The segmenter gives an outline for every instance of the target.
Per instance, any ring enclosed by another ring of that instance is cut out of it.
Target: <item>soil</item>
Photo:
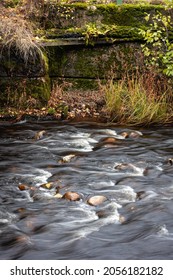
[[[104,92],[100,91],[82,91],[76,90],[74,91],[58,93],[54,94],[50,99],[47,106],[39,108],[31,104],[26,108],[19,108],[17,109],[13,107],[9,106],[10,107],[1,108],[0,118],[0,122],[3,121],[8,121],[13,123],[21,121],[26,119],[53,120],[64,120],[78,122],[89,121],[106,123],[111,121],[111,117],[106,109],[105,96]]]

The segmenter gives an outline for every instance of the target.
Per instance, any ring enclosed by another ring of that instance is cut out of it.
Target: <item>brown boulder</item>
[[[108,199],[104,196],[100,195],[97,195],[95,196],[90,197],[87,201],[88,204],[92,206],[97,206],[101,204]]]
[[[35,140],[39,140],[39,139],[43,138],[43,137],[46,132],[47,131],[44,130],[37,132],[34,137]]]
[[[114,146],[121,143],[122,142],[122,138],[121,140],[114,137],[103,137],[105,138],[101,138],[98,143],[97,143],[93,149],[94,150],[98,150],[98,149],[103,147],[106,146]]]
[[[72,159],[77,156],[74,154],[70,154],[68,155],[67,155],[63,157],[59,160],[59,163],[67,163],[71,161],[71,159]]]
[[[122,132],[119,134],[125,138],[137,138],[143,135],[142,134],[140,131],[126,131]]]
[[[30,186],[23,184],[19,184],[18,186],[19,190],[23,191],[26,190],[35,190],[36,188],[32,186]]]
[[[79,201],[81,197],[78,193],[69,191],[65,193],[62,197],[62,199],[64,199],[72,201]]]

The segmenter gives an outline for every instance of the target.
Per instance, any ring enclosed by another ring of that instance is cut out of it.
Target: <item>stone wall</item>
[[[142,65],[142,55],[140,46],[142,41],[141,35],[139,33],[140,28],[147,28],[144,18],[147,13],[155,13],[157,10],[165,12],[164,7],[159,5],[123,5],[119,6],[115,4],[101,5],[88,5],[80,3],[70,5],[46,4],[42,16],[39,14],[33,14],[29,15],[31,20],[35,22],[37,26],[36,35],[39,39],[39,43],[43,48],[43,53],[42,58],[31,59],[26,62],[12,49],[10,52],[1,46],[0,65],[0,100],[3,105],[11,97],[11,102],[22,94],[39,99],[41,104],[46,103],[49,98],[53,83],[65,80],[72,82],[72,88],[79,88],[84,89],[96,87],[98,79],[104,80],[112,75],[116,78],[119,79],[124,71],[132,71]]]

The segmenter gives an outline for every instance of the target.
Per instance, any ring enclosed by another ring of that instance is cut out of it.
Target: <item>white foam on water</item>
[[[70,136],[72,137],[70,138],[89,138],[91,134],[90,133],[79,132]]]
[[[120,187],[122,188],[117,191],[123,195],[122,200],[120,197],[120,201],[121,203],[130,202],[134,202],[136,199],[136,193],[133,188],[132,188],[129,186],[123,186],[125,187]]]
[[[152,191],[146,191],[146,193],[145,197],[142,198],[143,201],[146,200],[152,199],[158,196],[159,195],[155,192],[151,190]]]
[[[97,131],[100,133],[100,132],[107,135],[115,135],[113,136],[117,135],[117,132],[115,130],[111,129],[102,129]]]
[[[157,167],[156,165],[156,169],[160,171],[163,171],[163,168],[162,167],[158,165]]]
[[[90,143],[95,143],[99,142],[97,141],[93,138],[91,138],[91,134],[90,133],[86,133],[81,132],[77,133],[73,135],[71,135],[71,138],[77,140],[86,140]]]
[[[118,210],[119,206],[115,201],[112,201],[102,207],[104,208],[99,208],[92,206],[91,206],[83,202],[78,204],[78,207],[72,209],[83,212],[84,216],[75,219],[68,221],[67,220],[63,222],[58,223],[58,225],[63,226],[65,231],[71,232],[70,233],[70,239],[66,240],[64,244],[68,245],[82,238],[85,238],[90,234],[96,231],[99,231],[101,227],[105,226],[109,224],[118,223],[120,223]],[[100,218],[97,214],[97,210],[106,211],[106,213],[105,217]]]
[[[120,163],[116,162],[113,167],[113,170],[119,175],[123,174],[125,173],[130,175],[131,176],[144,176],[145,167],[141,168],[142,167],[138,167],[133,164],[129,163],[129,165],[128,163],[126,167],[124,164],[124,167],[122,169],[118,169],[118,167],[116,170],[116,168],[117,166],[122,164],[123,167],[123,164],[124,163]]]
[[[16,215],[8,212],[3,211],[5,212],[0,212],[0,223],[5,224],[10,223],[16,219]]]
[[[116,202],[112,201],[111,202],[101,209],[99,210],[107,211],[105,210],[109,211],[111,208],[109,216],[107,213],[106,217],[100,218],[98,218],[96,211],[95,213],[96,209],[92,206],[85,205],[81,206],[84,207],[85,211],[87,211],[88,218],[86,224],[87,225],[82,226],[79,228],[77,230],[74,234],[74,237],[77,239],[83,238],[96,231],[99,231],[101,227],[102,227],[109,224],[115,223],[119,223],[119,214],[117,208],[118,210],[119,206]]]
[[[104,181],[92,183],[89,183],[88,186],[92,186],[94,189],[98,187],[98,188],[101,187],[106,187],[104,188],[109,187],[115,186],[115,183],[111,180],[109,181]],[[106,190],[106,188],[104,192],[108,191]]]
[[[166,240],[164,239],[169,240],[173,240],[173,233],[170,233],[167,228],[165,224],[161,226],[160,227],[155,236],[160,239],[160,238]]]
[[[33,202],[33,198],[32,198],[27,190],[26,191],[22,191],[23,194],[25,194],[25,198],[27,201],[32,202]],[[20,202],[21,201],[25,200],[24,199],[24,198],[16,198],[15,200]]]
[[[143,176],[145,169],[145,168],[136,167],[135,165],[132,165],[134,169],[135,175]]]
[[[76,139],[74,140],[73,140],[67,143],[68,145],[73,146],[79,150],[82,151],[92,151],[93,146],[91,145],[90,144],[88,140],[86,139]]]
[[[34,178],[37,183],[37,185],[43,184],[46,183],[48,178],[52,176],[52,173],[49,172],[45,170],[41,169],[36,169],[35,172],[36,170],[37,174]]]
[[[34,169],[28,170],[28,173],[22,174],[17,174],[18,176],[26,178],[32,178],[32,179],[37,187],[39,185],[42,184],[47,183],[47,179],[52,176],[52,173],[49,172],[43,169],[36,168]]]
[[[3,223],[1,224],[6,224],[10,221],[7,219],[0,219],[0,224]]]
[[[172,200],[173,198],[173,186],[168,186],[170,187],[165,187],[161,188],[161,194],[160,194],[162,199],[167,200]]]
[[[169,231],[167,230],[166,225],[163,225],[163,227],[162,225],[157,233],[159,237],[160,236],[161,237],[166,235],[167,237],[169,235]]]

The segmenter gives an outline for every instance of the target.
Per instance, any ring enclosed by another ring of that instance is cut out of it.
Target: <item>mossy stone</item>
[[[77,46],[55,47],[49,47],[49,73],[50,77],[64,77],[73,79],[96,79],[98,78],[103,79],[110,75],[111,71],[119,79],[125,70],[129,69],[133,70],[140,66],[142,59],[141,49],[139,43],[119,43],[111,45],[98,45],[93,47],[91,46]]]
[[[19,106],[25,107],[30,106],[28,102],[29,98],[34,98],[38,107],[40,107],[44,105],[48,102],[50,96],[51,88],[51,84],[49,76],[44,76],[46,77],[34,78],[18,78],[20,77],[6,78],[0,79],[0,105],[2,106],[9,105],[17,107],[21,107]]]

